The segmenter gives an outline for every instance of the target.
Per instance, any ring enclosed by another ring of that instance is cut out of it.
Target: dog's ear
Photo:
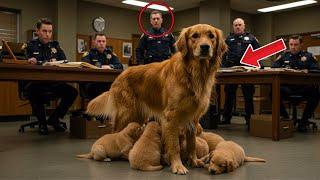
[[[223,35],[223,32],[221,30],[217,29],[215,29],[217,37],[216,51],[217,55],[216,53],[216,58],[219,58],[221,60],[224,54],[228,49],[227,43],[226,45]]]
[[[185,57],[187,55],[188,49],[187,45],[188,41],[189,28],[183,28],[178,38],[178,39],[175,44],[177,49],[177,51],[181,52],[182,56]]]

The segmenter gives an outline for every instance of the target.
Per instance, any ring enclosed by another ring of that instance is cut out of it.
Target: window
[[[19,24],[18,20],[20,12],[16,10],[6,9],[1,9],[0,7],[0,40],[5,40],[9,42],[18,42],[19,40]]]

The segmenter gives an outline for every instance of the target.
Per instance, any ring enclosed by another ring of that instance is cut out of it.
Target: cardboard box
[[[89,121],[81,116],[71,116],[70,119],[70,136],[76,138],[90,139],[91,138],[99,138],[104,135],[112,132],[112,125],[108,122],[110,121],[104,121],[104,123],[101,123],[98,121],[91,120]]]
[[[250,135],[259,137],[272,138],[272,115],[268,114],[262,114],[256,115],[256,114],[251,116],[250,125]],[[279,130],[280,135],[280,139],[283,139],[293,137],[294,129],[294,125],[292,120],[288,121],[280,121]]]

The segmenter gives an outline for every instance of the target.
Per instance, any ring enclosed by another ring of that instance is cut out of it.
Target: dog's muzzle
[[[210,46],[206,44],[202,44],[201,46],[200,44],[200,56],[203,57],[207,57],[209,54],[209,50]]]

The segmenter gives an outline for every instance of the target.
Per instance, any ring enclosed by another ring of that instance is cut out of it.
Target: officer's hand
[[[29,59],[28,58],[28,62],[31,64],[36,64],[37,63],[37,59],[33,57]]]
[[[53,58],[49,61],[53,62],[57,61],[56,58]]]
[[[112,68],[108,65],[102,65],[101,68],[104,69],[114,69]]]

